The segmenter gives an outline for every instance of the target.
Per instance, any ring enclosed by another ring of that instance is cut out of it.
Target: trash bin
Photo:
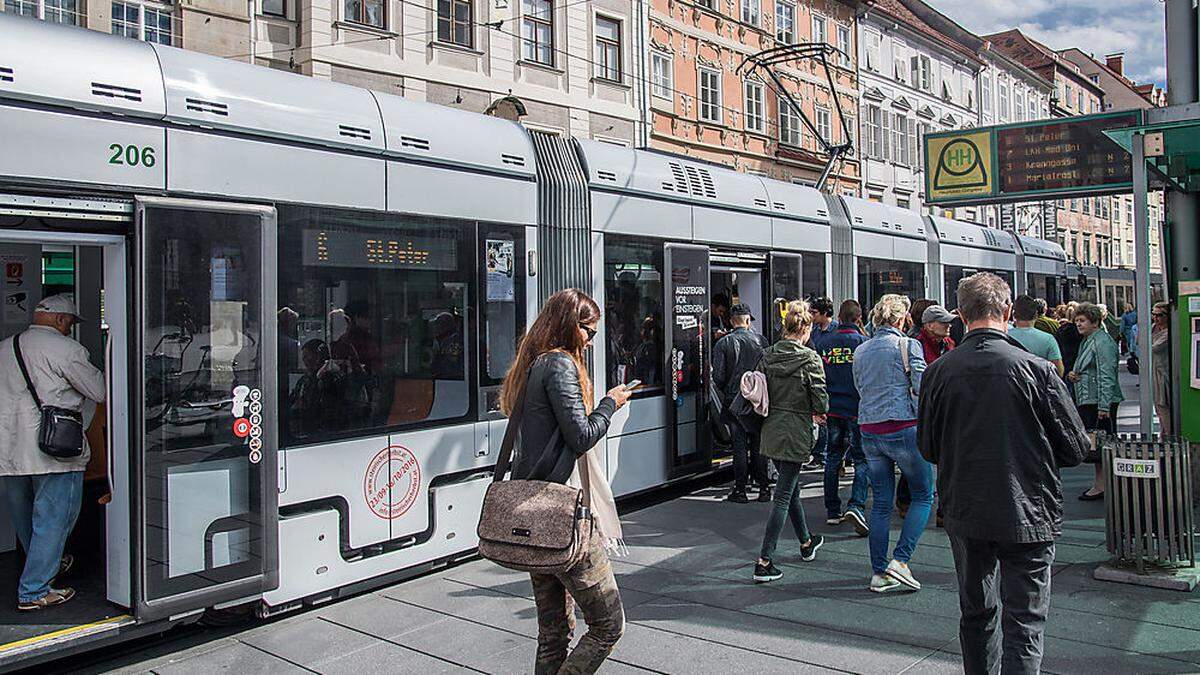
[[[1195,567],[1195,546],[1193,528],[1192,477],[1189,441],[1176,437],[1122,434],[1101,440],[1101,453],[1106,484],[1106,532],[1108,549],[1120,563],[1135,563],[1139,572],[1144,572],[1146,565]]]

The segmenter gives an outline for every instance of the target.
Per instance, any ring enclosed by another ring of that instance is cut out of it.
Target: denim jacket
[[[860,396],[858,424],[870,424],[891,421],[905,421],[918,419],[917,395],[926,365],[921,344],[916,340],[906,337],[898,330],[890,326],[877,328],[873,337],[855,349],[853,369],[855,384]],[[906,376],[901,352],[901,348],[907,348],[909,355],[909,372]]]

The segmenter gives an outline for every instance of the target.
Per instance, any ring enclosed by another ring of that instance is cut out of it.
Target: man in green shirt
[[[1053,336],[1034,327],[1039,311],[1038,301],[1027,295],[1021,295],[1015,301],[1013,307],[1013,315],[1015,326],[1009,329],[1009,336],[1018,341],[1027,351],[1052,363],[1056,368],[1060,377],[1064,374],[1064,366],[1060,350],[1056,340]]]

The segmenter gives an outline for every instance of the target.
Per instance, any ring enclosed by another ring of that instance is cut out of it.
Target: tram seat
[[[469,393],[467,381],[462,380],[434,379],[405,379],[396,381],[394,395],[388,417],[388,425],[456,417],[465,414],[469,405]]]

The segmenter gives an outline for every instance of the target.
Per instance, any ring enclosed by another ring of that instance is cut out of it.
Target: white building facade
[[[1050,118],[1050,100],[1053,89],[1052,84],[1008,56],[991,48],[990,43],[984,43],[979,53],[983,61],[983,67],[978,77],[978,122],[980,126],[988,126],[1023,122]],[[981,224],[1028,236],[1054,240],[1057,203],[1052,200],[981,207]]]
[[[858,24],[858,58],[862,99],[860,110],[860,156],[862,161],[863,198],[920,211],[925,199],[923,138],[926,133],[977,126],[979,120],[977,84],[982,62],[971,50],[928,26],[896,0],[878,2],[860,16]],[[956,209],[952,217],[978,222],[979,208]],[[947,215],[946,209],[937,209],[938,215]]]

